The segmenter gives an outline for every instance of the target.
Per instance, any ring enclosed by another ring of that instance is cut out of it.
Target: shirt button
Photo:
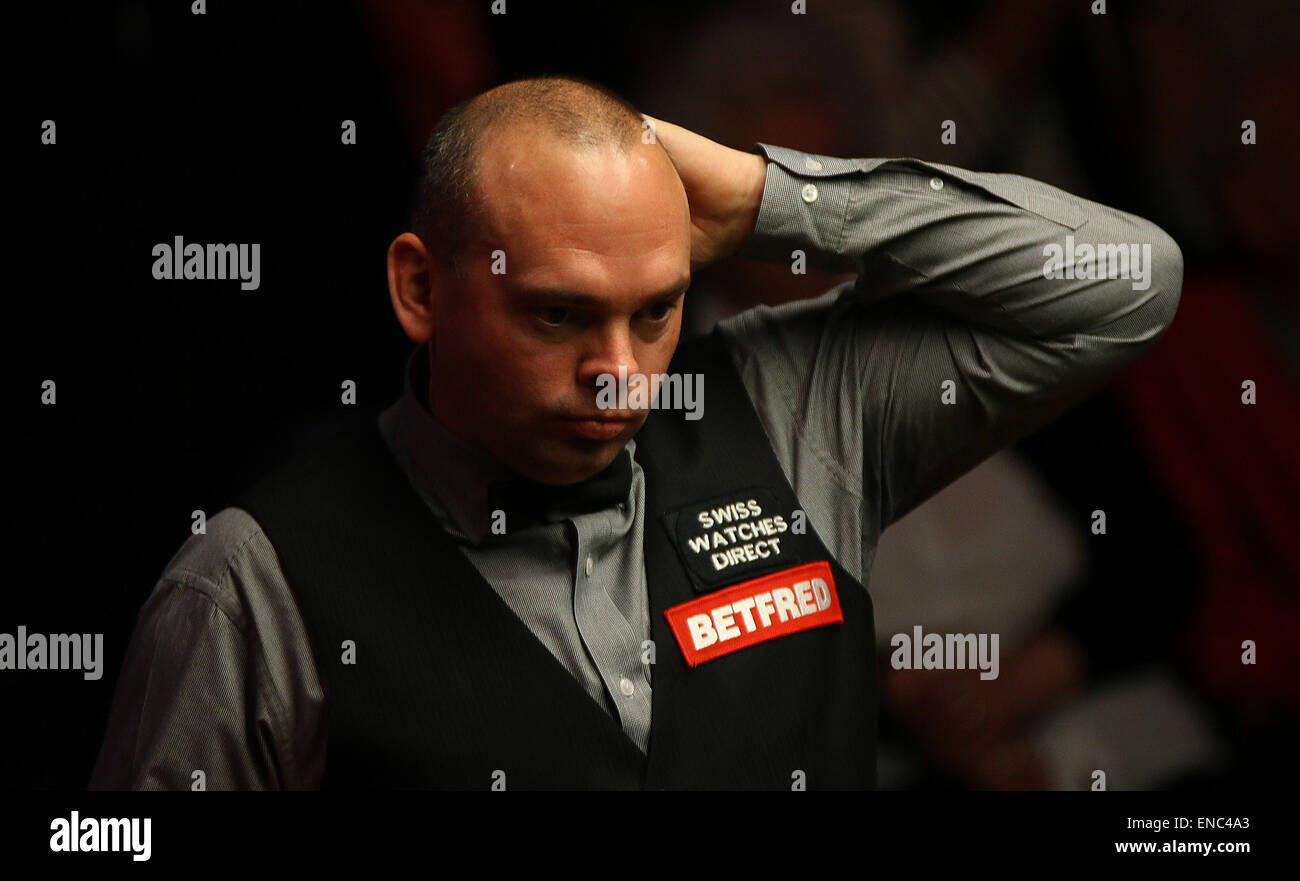
[[[805,164],[807,169],[811,171],[817,171],[821,170],[823,166],[818,160],[811,158],[806,158]]]
[[[620,679],[619,687],[622,694],[629,697],[634,694],[634,685],[630,679],[624,677]]]
[[[933,177],[930,181],[930,186],[933,190],[938,191],[942,189],[944,184],[942,179],[938,177]]]
[[[585,562],[585,572],[587,576],[592,575],[594,568],[594,563],[592,557],[588,556]]]
[[[802,188],[801,195],[804,202],[811,204],[817,199],[818,193],[816,186],[812,184],[807,184]]]

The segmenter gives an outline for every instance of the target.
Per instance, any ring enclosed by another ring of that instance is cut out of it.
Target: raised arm
[[[758,144],[767,160],[760,206],[739,241],[742,211],[730,227],[732,239],[712,245],[714,252],[810,266],[834,272],[857,272],[857,278],[816,299],[775,308],[759,307],[727,322],[727,330],[754,364],[749,386],[767,389],[756,403],[771,425],[780,410],[803,442],[818,447],[862,493],[864,534],[877,533],[993,452],[1032,431],[1090,393],[1153,344],[1173,320],[1182,280],[1182,252],[1164,231],[1148,221],[1017,175],[980,173],[913,159],[842,159]],[[691,199],[693,179],[726,179],[719,171],[706,172],[707,164],[744,163],[705,138],[659,122],[660,141],[670,150]]]

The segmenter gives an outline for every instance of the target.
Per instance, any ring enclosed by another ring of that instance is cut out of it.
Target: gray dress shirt
[[[769,162],[757,227],[739,255],[856,274],[856,278],[808,301],[749,310],[719,325],[780,465],[819,535],[839,562],[865,585],[880,531],[966,470],[1080,400],[1153,344],[1173,320],[1182,280],[1182,252],[1167,234],[1147,221],[1016,175],[979,173],[912,159],[842,159],[758,144]],[[322,690],[301,619],[270,542],[247,511],[227,507],[208,520],[207,533],[189,538],[170,561],[138,615],[90,788],[189,789],[201,770],[209,789],[308,789],[319,787],[327,754]],[[640,654],[650,632],[643,554],[645,476],[634,457],[634,480],[624,504],[485,541],[487,484],[503,475],[500,466],[449,432],[426,408],[422,347],[408,361],[404,394],[379,417],[382,433],[411,483],[479,572],[537,637],[645,751],[652,726],[651,689]],[[1103,259],[1101,272],[1048,273],[1048,245],[1073,255],[1081,245],[1150,245],[1149,284]]]

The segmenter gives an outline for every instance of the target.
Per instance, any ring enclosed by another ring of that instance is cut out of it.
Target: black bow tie
[[[575,515],[601,510],[625,501],[631,486],[633,471],[629,452],[625,447],[604,470],[583,481],[565,486],[543,484],[522,476],[516,477],[488,486],[489,511],[505,511],[507,533],[543,523],[556,522]]]

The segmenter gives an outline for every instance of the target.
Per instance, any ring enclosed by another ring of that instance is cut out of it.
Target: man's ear
[[[394,239],[387,252],[387,274],[391,303],[397,318],[407,336],[415,343],[427,343],[435,335],[439,296],[439,288],[447,283],[446,271],[430,253],[420,238],[412,232],[405,232]]]

